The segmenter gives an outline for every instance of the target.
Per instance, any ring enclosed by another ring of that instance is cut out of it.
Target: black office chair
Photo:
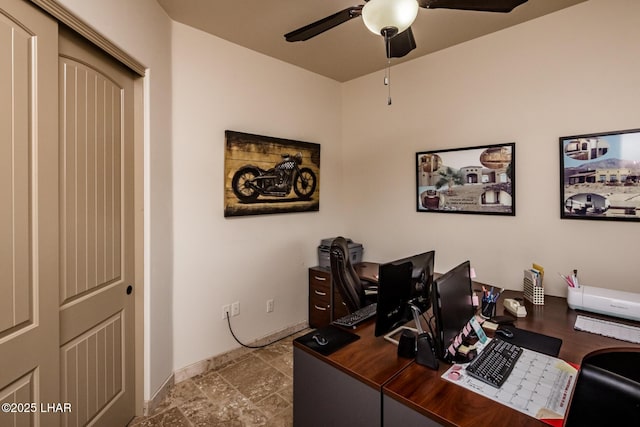
[[[376,300],[376,286],[360,279],[350,260],[348,242],[344,237],[338,237],[333,240],[330,249],[330,261],[332,281],[350,313],[351,313]]]
[[[610,348],[596,351],[586,355],[583,359],[565,420],[564,427],[582,427],[632,424],[640,420],[640,348]]]

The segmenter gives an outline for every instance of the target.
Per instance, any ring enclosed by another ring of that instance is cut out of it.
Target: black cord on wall
[[[292,336],[300,332],[294,332],[290,334],[276,340],[272,342],[262,345],[251,345],[245,344],[238,339],[232,329],[230,321],[229,312],[226,312],[226,317],[230,333],[238,344],[239,344],[243,347],[251,349],[258,349],[267,347],[282,340]]]

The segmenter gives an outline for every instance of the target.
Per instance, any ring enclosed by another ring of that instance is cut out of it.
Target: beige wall
[[[307,268],[317,264],[316,248],[322,238],[343,232],[345,210],[340,202],[342,166],[340,154],[340,85],[336,82],[243,48],[179,23],[174,23],[172,53],[173,99],[174,289],[174,369],[178,369],[237,347],[221,314],[222,305],[240,301],[240,315],[231,319],[235,334],[246,343],[308,320]],[[320,212],[294,213],[246,217],[224,218],[224,133],[226,129],[321,144],[320,192]],[[274,298],[275,312],[266,314],[266,301]]]
[[[386,105],[383,71],[343,84],[344,190],[351,202],[347,228],[349,235],[364,243],[370,260],[385,261],[429,249],[436,249],[436,269],[442,272],[470,258],[480,280],[515,290],[522,288],[522,271],[536,261],[547,268],[546,292],[555,295],[567,294],[559,275],[577,267],[583,284],[640,292],[640,284],[636,273],[638,224],[559,220],[559,136],[627,129],[639,127],[640,67],[640,2],[633,0],[592,0],[559,12],[392,68],[392,108]],[[500,143],[516,141],[516,217],[499,217],[416,212],[415,155],[417,151]],[[592,248],[609,248],[595,252]]]

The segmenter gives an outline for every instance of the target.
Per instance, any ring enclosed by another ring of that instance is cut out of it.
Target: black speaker
[[[398,347],[398,357],[412,358],[416,356],[416,335],[412,330],[404,329],[400,337]]]
[[[439,365],[438,360],[436,356],[435,349],[431,336],[427,333],[418,334],[417,343],[416,362],[421,365],[426,366],[432,369],[438,369]]]

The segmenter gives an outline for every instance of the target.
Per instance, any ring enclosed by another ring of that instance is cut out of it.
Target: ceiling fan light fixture
[[[394,35],[402,32],[409,28],[416,18],[419,8],[417,0],[370,0],[363,6],[362,13],[362,17],[365,24],[370,31],[377,35],[385,34]]]

